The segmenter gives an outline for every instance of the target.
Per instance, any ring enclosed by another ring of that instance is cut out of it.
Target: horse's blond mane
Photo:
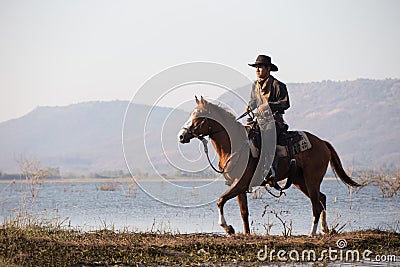
[[[205,101],[206,107],[204,107],[210,111],[208,112],[215,113],[213,112],[219,113],[222,117],[224,119],[232,121],[232,123],[234,123],[238,126],[243,126],[240,122],[236,120],[236,118],[230,111],[223,107],[219,104],[215,104],[207,101],[206,103]]]

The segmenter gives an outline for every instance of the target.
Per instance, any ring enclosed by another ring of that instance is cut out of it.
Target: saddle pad
[[[295,154],[311,149],[312,146],[305,132],[302,131],[298,131],[298,133],[301,137],[300,141],[297,142],[293,144]],[[288,156],[288,147],[286,146],[277,145],[276,150],[276,155],[279,157],[284,157]]]
[[[305,150],[311,149],[312,146],[311,143],[308,138],[305,132],[301,131],[298,131],[298,132],[301,136],[302,137],[300,141],[298,142],[300,150],[300,152],[307,151]]]

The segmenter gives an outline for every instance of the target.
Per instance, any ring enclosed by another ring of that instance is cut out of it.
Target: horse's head
[[[193,111],[192,111],[188,120],[183,126],[178,135],[178,138],[181,143],[189,143],[191,139],[197,137],[197,138],[209,135],[211,132],[211,125],[213,120],[209,118],[210,112],[207,108],[209,104],[202,96],[200,100],[195,96],[195,100],[197,105]]]

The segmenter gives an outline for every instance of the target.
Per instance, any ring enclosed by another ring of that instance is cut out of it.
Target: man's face
[[[256,68],[256,76],[259,78],[263,79],[269,76],[270,70],[270,66],[260,65],[258,65],[254,68]]]

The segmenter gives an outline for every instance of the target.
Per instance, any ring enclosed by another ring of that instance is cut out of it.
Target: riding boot
[[[277,180],[276,173],[277,175],[278,166],[278,162],[279,158],[278,155],[275,155],[274,159],[272,163],[271,170],[271,177],[270,186],[274,186],[276,184]]]
[[[270,168],[268,173],[264,179],[262,186],[265,186],[267,183],[270,187],[274,187],[274,186],[277,182],[276,174],[278,161],[278,157],[279,156],[275,155],[272,165]]]

